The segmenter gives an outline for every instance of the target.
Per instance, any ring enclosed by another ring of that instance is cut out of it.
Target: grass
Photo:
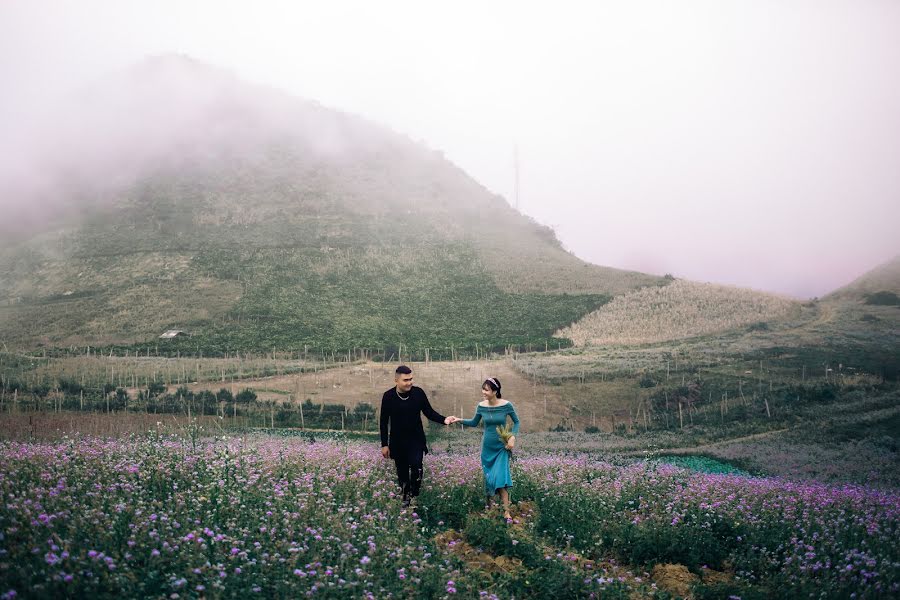
[[[767,320],[780,320],[791,314],[798,314],[799,307],[796,301],[750,290],[678,280],[663,287],[648,287],[619,296],[601,308],[560,331],[559,336],[572,339],[577,345],[639,344],[674,340],[747,327],[752,331],[768,329]]]
[[[536,347],[551,343],[554,330],[609,300],[608,296],[586,294],[578,295],[514,294],[499,290],[470,248],[461,245],[439,246],[419,253],[415,262],[404,262],[405,250],[372,252],[363,260],[348,260],[322,273],[316,269],[317,252],[281,252],[278,262],[265,250],[248,256],[235,253],[217,256],[218,276],[253,281],[221,326],[212,326],[199,344],[212,353],[218,348],[308,347],[330,349],[405,347],[421,352],[428,347],[432,354],[449,357],[452,349],[500,349],[506,346]],[[414,325],[407,320],[415,314]]]
[[[515,346],[523,349],[568,343],[552,338],[553,332],[606,302],[610,297],[596,293],[575,295],[507,292],[499,289],[470,247],[444,244],[422,250],[414,247],[381,250],[374,246],[349,259],[336,260],[318,248],[261,249],[249,252],[225,249],[200,249],[173,279],[142,283],[132,280],[123,294],[104,290],[100,282],[90,296],[62,296],[50,303],[47,297],[25,298],[16,304],[0,306],[0,338],[14,344],[43,339],[43,345],[116,345],[133,348],[161,345],[154,338],[165,329],[178,326],[195,334],[189,341],[170,341],[168,351],[222,356],[225,352],[265,352],[274,346],[282,350],[313,348],[322,351],[405,347],[450,356],[453,351],[470,351]],[[418,255],[415,261],[406,260],[410,254]],[[408,319],[415,314],[415,327]]]
[[[653,458],[655,462],[673,465],[701,473],[716,474],[726,474],[746,476],[750,476],[750,473],[720,460],[704,456],[668,456],[665,455]]]
[[[62,348],[70,346],[145,347],[167,328],[185,329],[195,334],[191,344],[177,341],[172,350],[212,354],[314,348],[321,352],[407,347],[418,352],[480,352],[485,348],[558,346],[551,334],[628,289],[660,283],[659,277],[590,265],[565,252],[551,230],[521,215],[449,163],[386,132],[372,132],[370,124],[342,122],[341,129],[354,140],[359,127],[384,143],[383,150],[312,160],[305,148],[278,131],[278,141],[244,154],[217,151],[214,158],[185,160],[179,167],[156,168],[115,191],[73,190],[77,219],[13,244],[0,242],[0,339],[11,348]]]

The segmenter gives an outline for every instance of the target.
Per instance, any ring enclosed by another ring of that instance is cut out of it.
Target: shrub
[[[649,376],[643,376],[639,381],[639,386],[642,388],[648,388],[655,387],[657,384],[656,380],[655,380]]]
[[[900,298],[896,293],[887,291],[880,291],[865,296],[865,303],[871,305],[900,306]]]
[[[116,402],[123,405],[127,403],[129,397],[126,389],[120,387],[115,389],[116,398]]]
[[[60,379],[57,384],[57,389],[65,394],[78,395],[85,391],[83,386],[73,380],[67,379]]]
[[[249,389],[245,389],[240,391],[235,398],[235,401],[241,403],[250,403],[256,401],[257,395],[253,390]]]

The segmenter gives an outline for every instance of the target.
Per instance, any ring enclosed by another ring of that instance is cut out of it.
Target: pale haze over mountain
[[[62,110],[88,131],[97,105],[79,92],[95,81],[152,55],[181,53],[229,70],[240,77],[370,118],[437,150],[530,216],[554,227],[568,250],[596,264],[758,288],[804,297],[825,295],[900,252],[900,167],[900,4],[892,1],[851,2],[559,2],[554,4],[377,2],[121,2],[88,0],[80,2],[7,2],[0,5],[0,173],[0,208],[12,205],[11,190],[38,183],[50,165],[41,161],[91,147],[58,148],[50,116]],[[140,130],[140,114],[121,128]],[[516,147],[520,174],[517,195],[514,161]]]

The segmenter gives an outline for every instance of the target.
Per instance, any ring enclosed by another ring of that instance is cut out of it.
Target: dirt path
[[[538,521],[538,506],[532,502],[523,501],[513,503],[510,511],[513,518],[506,523],[510,537],[519,541],[513,542],[535,548],[539,556],[565,556],[564,561],[575,571],[589,576],[599,576],[625,583],[629,589],[628,597],[632,600],[657,597],[653,588],[658,587],[676,596],[689,597],[693,586],[701,581],[708,584],[732,582],[734,578],[734,573],[712,570],[705,566],[697,573],[692,573],[684,565],[667,563],[654,565],[649,573],[639,567],[621,563],[610,556],[590,559],[570,547],[562,548],[552,545],[538,533],[535,525]],[[526,563],[521,557],[495,553],[490,549],[476,548],[467,541],[465,532],[447,529],[434,536],[435,547],[442,553],[455,556],[466,564],[468,569],[489,574],[503,574],[507,577],[539,576],[534,569],[536,565],[532,562]],[[466,522],[480,518],[490,520],[499,518],[499,513],[490,509],[482,512],[471,512]]]

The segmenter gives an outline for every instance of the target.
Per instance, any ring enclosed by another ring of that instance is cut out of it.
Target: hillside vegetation
[[[768,327],[767,320],[783,318],[798,310],[798,303],[792,300],[751,290],[719,285],[678,280],[666,286],[646,288],[616,297],[609,303],[558,332],[558,336],[571,339],[577,345],[641,344],[699,336],[749,326],[763,329]]]
[[[865,299],[872,295],[885,292],[895,294],[900,294],[900,254],[890,260],[865,273],[847,285],[842,287],[828,295],[826,299]]]
[[[193,338],[169,343],[166,350],[217,353],[230,351],[382,349],[401,346],[451,355],[457,349],[558,346],[568,342],[550,338],[553,332],[620,294],[640,286],[664,284],[661,278],[587,264],[565,251],[551,230],[522,215],[437,153],[365,120],[240,81],[182,57],[164,57],[135,68],[90,96],[98,106],[83,130],[70,123],[60,129],[57,147],[73,147],[90,138],[92,144],[80,155],[53,155],[40,190],[12,186],[22,219],[18,226],[6,220],[0,245],[0,341],[12,348],[157,344],[156,337],[167,328],[186,329]],[[160,104],[171,107],[171,114],[155,109]]]

